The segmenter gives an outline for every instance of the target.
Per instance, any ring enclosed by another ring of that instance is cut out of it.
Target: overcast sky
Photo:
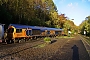
[[[68,18],[69,16],[69,19],[74,19],[74,22],[77,26],[84,20],[86,19],[84,18],[90,15],[90,0],[53,0],[56,6],[57,6],[58,12],[59,14],[63,13],[62,14],[64,13]]]

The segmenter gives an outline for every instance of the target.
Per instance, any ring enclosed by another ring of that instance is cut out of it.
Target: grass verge
[[[44,43],[42,44],[40,44],[33,47],[35,48],[41,48],[46,46],[46,44]]]
[[[86,36],[82,36],[86,39],[84,39],[89,45],[90,43],[90,36],[88,39]]]

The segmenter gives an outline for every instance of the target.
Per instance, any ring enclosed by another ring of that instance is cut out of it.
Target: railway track
[[[21,46],[28,43],[33,43],[38,41],[43,42],[43,39],[39,40],[41,39],[35,39],[33,40],[29,40],[25,42],[17,43],[14,44],[12,43],[7,44],[3,43],[0,44],[0,50],[1,50],[13,47],[20,46]]]
[[[86,40],[88,39],[84,38],[86,37],[80,36],[81,39],[84,44],[85,47],[89,55],[90,58],[90,45]]]
[[[38,38],[38,40],[34,40],[20,43],[10,44],[5,45],[1,44],[0,45],[0,60],[8,56],[15,55],[13,54],[18,54],[18,53],[26,50],[29,49],[33,48],[33,47],[44,43],[43,39],[39,40]],[[53,37],[52,39],[54,39]]]
[[[12,55],[20,52],[31,48],[34,46],[36,46],[36,45],[44,43],[43,40],[32,40],[34,41],[29,41],[21,43],[9,44],[6,45],[0,44],[0,59],[4,58],[4,57]],[[4,52],[11,52],[9,53],[2,53]],[[27,45],[29,46],[24,46]],[[20,48],[21,48],[21,49],[20,50]],[[19,50],[18,51],[18,49],[19,49]],[[13,50],[14,50],[14,51],[13,52]]]

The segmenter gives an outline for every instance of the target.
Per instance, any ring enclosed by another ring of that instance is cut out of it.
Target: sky
[[[76,24],[74,25],[80,26],[78,25],[82,23],[82,21],[84,21],[86,17],[90,15],[90,0],[53,0],[53,1],[57,8],[58,12],[58,14],[66,14],[64,15],[70,19],[70,20],[73,19],[75,19],[72,21]]]

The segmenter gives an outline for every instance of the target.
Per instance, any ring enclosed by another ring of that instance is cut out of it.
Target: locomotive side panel
[[[17,38],[26,37],[26,29],[15,29],[15,33],[14,31],[15,36],[13,37]]]
[[[22,38],[26,38],[24,37],[30,36],[26,34],[28,34],[26,29],[21,28],[23,29],[20,28],[19,30],[19,28],[11,27],[7,30],[11,29],[9,30],[14,29],[12,31],[8,32],[8,38],[11,39]]]
[[[32,35],[40,35],[41,33],[41,31],[39,30],[32,29]]]
[[[50,34],[53,35],[55,35],[55,30],[50,30]]]

